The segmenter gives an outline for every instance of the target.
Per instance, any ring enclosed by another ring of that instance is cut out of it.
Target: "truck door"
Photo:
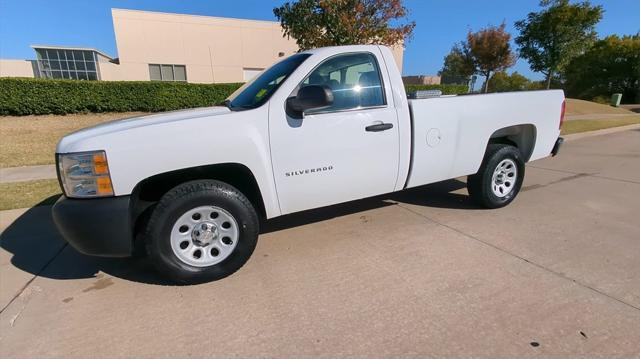
[[[333,104],[328,107],[305,112],[302,118],[293,118],[286,113],[283,99],[280,103],[270,102],[270,142],[273,170],[280,207],[283,214],[309,209],[376,195],[393,191],[398,174],[399,146],[398,121],[386,71],[380,52],[359,52],[338,54],[327,58],[310,71],[286,97],[295,96],[301,87],[311,85],[326,85],[331,89],[334,99]]]

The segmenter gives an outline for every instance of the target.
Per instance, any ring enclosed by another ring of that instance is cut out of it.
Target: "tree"
[[[542,89],[543,85],[539,82],[534,82],[517,72],[515,72],[510,75],[503,71],[494,74],[489,81],[488,88],[488,92],[498,92],[521,91],[535,90]]]
[[[465,46],[462,42],[453,46],[450,52],[445,58],[443,68],[438,73],[441,78],[442,83],[445,84],[455,83],[459,84],[461,83],[468,84],[472,75],[474,75],[476,71],[474,64],[470,57],[465,51]]]
[[[546,76],[547,88],[549,88],[553,77],[559,72],[563,70],[571,59],[588,49],[597,37],[595,26],[602,18],[603,10],[601,6],[593,6],[587,1],[571,5],[568,0],[542,0],[539,5],[545,7],[542,11],[529,13],[525,19],[516,22],[515,26],[521,34],[514,39],[519,48],[519,56],[529,61],[532,71],[541,72]]]
[[[275,15],[281,23],[285,36],[294,38],[301,50],[319,47],[358,44],[382,44],[391,46],[403,43],[411,37],[415,26],[415,22],[402,22],[408,16],[408,11],[403,5],[401,0],[299,0],[292,2],[287,2],[273,11]],[[392,22],[398,25],[392,26]]]
[[[477,73],[485,76],[485,81],[484,92],[488,92],[488,82],[493,72],[502,71],[515,64],[515,56],[511,50],[510,43],[511,35],[505,30],[506,26],[504,23],[497,27],[491,26],[474,33],[469,31],[463,51],[472,63],[473,63]]]
[[[565,86],[568,94],[575,97],[592,100],[597,97],[609,97],[614,93],[622,93],[624,102],[640,102],[640,33],[632,36],[619,37],[614,35],[598,41],[585,53],[574,58],[569,64],[564,72]]]

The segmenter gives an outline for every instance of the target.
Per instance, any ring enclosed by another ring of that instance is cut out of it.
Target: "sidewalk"
[[[0,168],[0,183],[6,183],[28,181],[46,179],[54,179],[57,177],[56,172],[55,165],[40,165],[36,166],[13,167],[7,168]]]
[[[638,114],[636,113],[633,113],[629,114],[595,114],[573,115],[566,115],[566,120],[591,120],[610,119],[614,119],[628,117],[638,116]]]
[[[628,110],[634,112],[640,113],[640,104],[627,104],[625,105],[620,105],[620,107]]]
[[[597,136],[610,134],[632,130],[640,130],[640,124],[631,124],[633,125],[622,126],[602,129],[598,130],[582,132],[568,135],[564,135],[562,136],[566,141],[570,141]]]

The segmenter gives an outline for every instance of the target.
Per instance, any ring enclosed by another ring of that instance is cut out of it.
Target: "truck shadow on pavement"
[[[261,224],[261,233],[263,234],[322,221],[368,210],[393,205],[397,203],[403,203],[428,207],[473,210],[481,208],[472,203],[467,194],[453,193],[466,187],[466,183],[458,180],[453,179],[445,181],[378,196],[301,212],[274,218]]]
[[[28,210],[5,229],[0,236],[0,247],[12,254],[11,264],[21,270],[42,277],[60,280],[95,278],[100,272],[126,280],[155,285],[174,285],[157,274],[147,258],[103,258],[87,256],[78,252],[66,243],[57,231],[52,219],[50,207],[51,199],[47,199],[39,205]],[[447,181],[415,188],[404,191],[288,215],[266,221],[261,224],[261,235],[299,226],[310,224],[365,211],[403,203],[438,208],[467,209],[480,209],[470,202],[467,195],[453,192],[466,187],[465,183],[457,180]]]

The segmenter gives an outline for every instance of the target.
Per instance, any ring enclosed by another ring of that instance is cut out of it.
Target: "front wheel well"
[[[266,217],[265,207],[260,190],[254,175],[249,168],[241,164],[235,163],[220,164],[192,167],[158,174],[145,179],[136,185],[132,193],[132,219],[136,233],[144,225],[144,221],[160,198],[171,189],[185,182],[196,180],[210,179],[224,182],[234,187],[244,194],[250,201],[259,215]]]

